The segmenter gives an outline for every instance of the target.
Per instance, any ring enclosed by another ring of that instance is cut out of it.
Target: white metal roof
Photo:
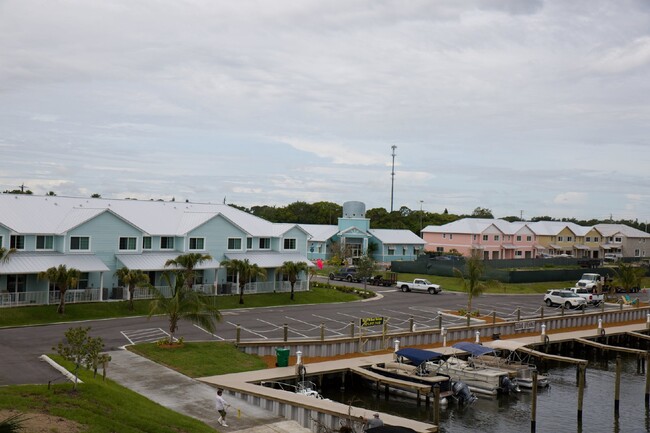
[[[334,225],[308,224],[299,224],[301,228],[302,228],[311,235],[311,240],[318,242],[325,242],[334,236],[338,233],[338,226]]]
[[[43,196],[12,194],[0,194],[0,224],[4,225],[17,233],[30,234],[62,234],[69,230],[107,210],[111,210],[116,215],[150,235],[182,236],[217,215],[222,215],[251,236],[268,237],[278,237],[298,224],[275,224],[225,204],[214,204],[91,198],[78,198],[55,196]]]
[[[622,224],[596,224],[595,228],[606,237],[610,237],[615,235],[619,233],[626,237],[635,238],[650,238],[650,234],[632,227]]]
[[[375,237],[385,244],[414,244],[423,245],[427,243],[424,240],[409,230],[399,229],[370,229],[369,232]]]
[[[178,268],[171,266],[166,268],[165,263],[169,260],[175,259],[179,256],[179,252],[164,252],[162,253],[154,252],[149,253],[135,254],[117,254],[116,257],[124,266],[130,269],[135,269],[151,271],[173,270]],[[215,269],[220,267],[220,263],[213,259],[211,260],[202,262],[194,268],[198,270],[207,269]]]
[[[0,263],[0,274],[32,274],[42,272],[52,267],[57,267],[64,264],[68,269],[73,268],[77,269],[82,272],[105,272],[110,270],[98,257],[93,254],[74,254],[50,253],[46,254],[42,253],[25,253],[19,252],[11,255],[11,257],[8,261]]]
[[[270,252],[258,252],[236,253],[226,253],[225,255],[227,259],[231,260],[235,259],[240,260],[248,259],[250,263],[256,264],[262,268],[277,268],[282,266],[285,261],[304,262],[310,267],[314,265],[307,257],[298,253],[287,253],[268,251]]]

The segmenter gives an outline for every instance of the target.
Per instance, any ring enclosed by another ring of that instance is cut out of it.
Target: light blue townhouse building
[[[378,262],[388,265],[393,261],[411,261],[416,259],[418,255],[422,254],[426,244],[424,240],[409,230],[389,229],[370,229],[370,220],[365,215],[365,204],[358,201],[348,201],[343,204],[343,215],[338,220],[338,225],[299,224],[303,229],[310,234],[307,253],[307,257],[311,260],[327,260],[345,250],[345,256],[353,259],[368,254]]]
[[[0,263],[0,305],[53,303],[58,295],[49,282],[38,278],[38,274],[54,266],[64,265],[82,271],[78,286],[69,290],[70,301],[124,299],[128,291],[123,290],[114,274],[120,268],[138,269],[148,274],[153,285],[162,287],[166,261],[191,252],[210,254],[214,259],[199,264],[195,276],[195,289],[217,294],[238,292],[238,276],[231,274],[219,264],[225,259],[246,259],[266,270],[267,280],[247,282],[245,292],[269,292],[286,290],[289,282],[277,269],[286,261],[305,262],[312,266],[307,256],[309,233],[297,224],[275,224],[224,204],[210,204],[152,201],[0,194],[0,247],[16,249],[7,261]],[[295,290],[308,289],[308,275],[300,275]]]

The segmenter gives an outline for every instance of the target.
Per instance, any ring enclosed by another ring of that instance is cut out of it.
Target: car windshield
[[[429,280],[423,279],[419,281],[422,284],[430,285],[432,284]]]
[[[587,289],[581,288],[583,289],[576,289],[576,293],[582,293],[584,294],[589,293]]]

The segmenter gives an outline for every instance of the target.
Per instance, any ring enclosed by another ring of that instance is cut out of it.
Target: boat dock
[[[297,366],[290,366],[240,373],[200,378],[203,382],[223,388],[230,394],[271,411],[278,415],[298,421],[302,425],[315,431],[317,424],[336,430],[346,423],[359,426],[362,418],[372,417],[373,411],[329,400],[324,400],[267,387],[261,386],[261,382],[296,379],[298,375]],[[645,354],[643,350],[624,348],[595,342],[598,338],[602,338],[605,332],[609,336],[630,335],[647,341],[650,337],[639,332],[646,329],[646,324],[636,324],[606,327],[606,332],[601,328],[574,330],[567,332],[556,331],[543,335],[516,335],[517,338],[504,340],[511,342],[523,352],[539,358],[574,364],[582,370],[587,366],[587,360],[539,351],[554,344],[588,344],[603,350],[615,350],[628,353]],[[309,363],[307,358],[303,358],[306,377],[320,384],[325,376],[339,375],[344,387],[346,378],[353,377],[352,373],[373,381],[385,387],[408,388],[426,397],[431,391],[431,386],[382,376],[366,369],[374,364],[391,362],[395,359],[393,353],[376,355],[365,354],[352,358],[314,363]],[[439,431],[438,426],[431,424],[403,418],[385,413],[379,413],[386,424],[410,428],[419,433],[434,433]],[[458,351],[448,346],[429,348],[438,352],[449,354]]]

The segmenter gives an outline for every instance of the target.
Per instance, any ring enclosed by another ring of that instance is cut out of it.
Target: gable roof
[[[80,198],[57,196],[45,196],[0,194],[0,223],[16,233],[33,234],[62,234],[108,210],[113,214],[148,234],[182,236],[218,215],[222,216],[251,236],[258,237],[278,237],[298,224],[275,224],[225,204],[196,203],[90,198]]]
[[[369,232],[376,238],[384,244],[414,244],[423,245],[427,243],[424,240],[409,230],[399,229],[370,229]]]
[[[298,225],[311,235],[311,240],[318,242],[325,242],[334,236],[338,233],[338,226],[334,225],[308,224],[300,224]]]
[[[635,238],[650,238],[650,234],[632,227],[622,224],[598,224],[594,226],[602,235],[606,237],[610,237],[620,233],[622,235],[626,237]]]

